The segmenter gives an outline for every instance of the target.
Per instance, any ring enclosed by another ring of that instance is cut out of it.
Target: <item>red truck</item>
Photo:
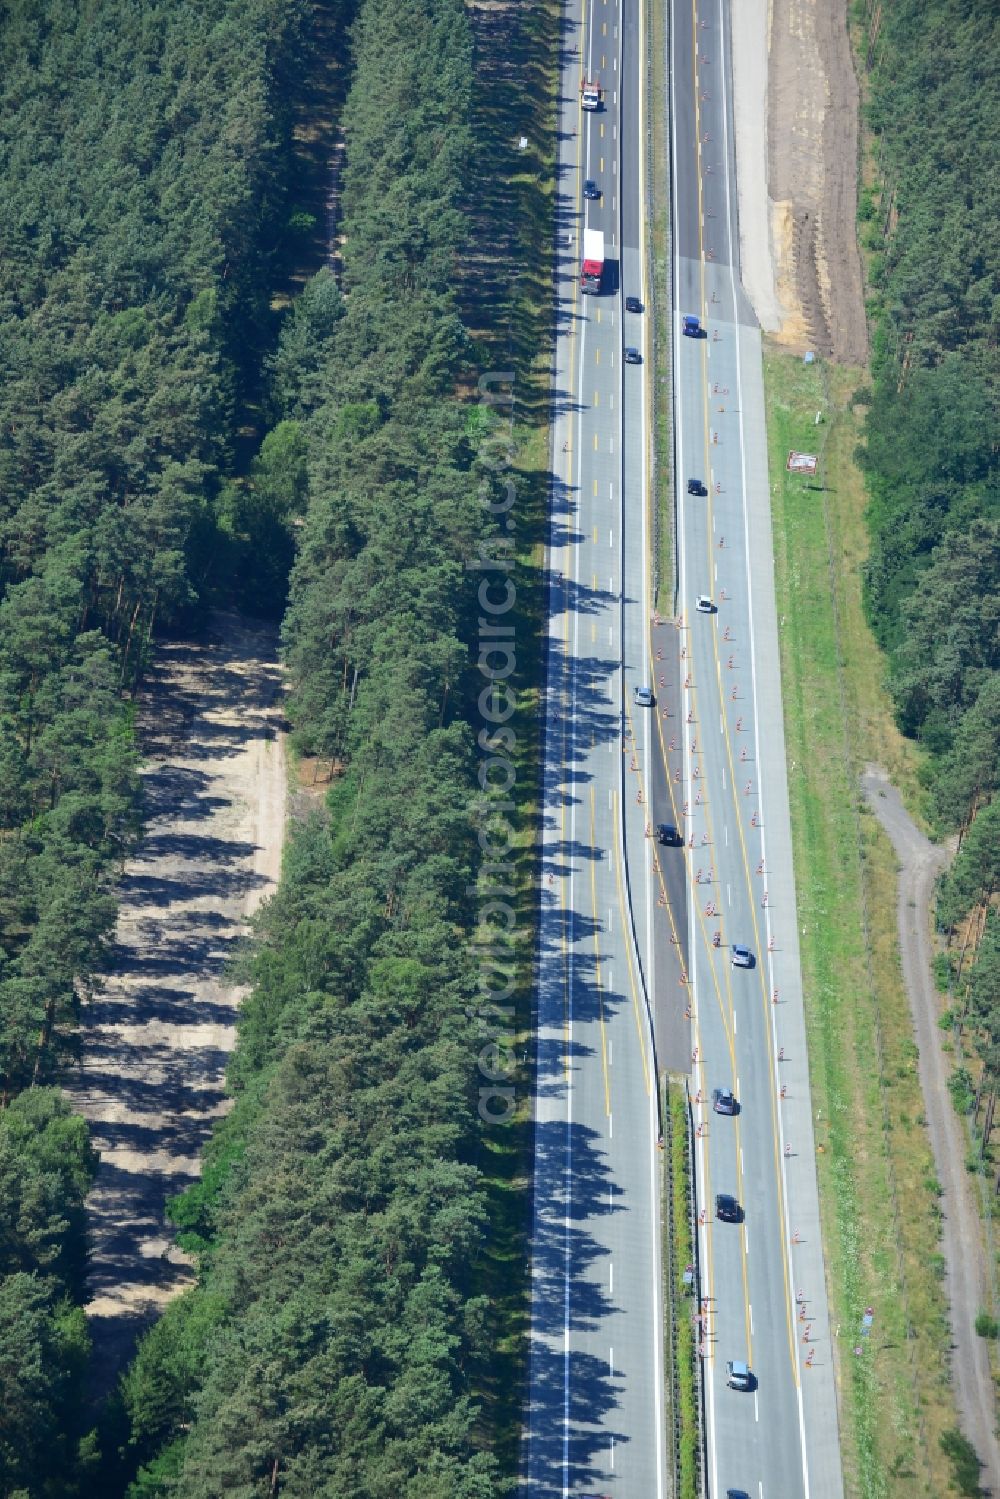
[[[583,257],[580,286],[583,293],[600,293],[604,266],[604,236],[601,230],[585,228],[583,238]]]

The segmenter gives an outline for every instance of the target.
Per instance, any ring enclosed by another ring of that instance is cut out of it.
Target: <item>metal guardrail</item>
[[[674,293],[672,282],[671,228],[669,216],[673,167],[670,146],[669,122],[671,86],[668,58],[666,54],[659,62],[664,70],[666,109],[663,124],[663,148],[666,165],[667,211],[665,230],[666,283],[661,287],[658,281],[652,234],[646,236],[646,283],[650,289],[649,337],[652,350],[653,385],[651,402],[650,489],[654,501],[652,509],[652,581],[654,602],[660,589],[660,556],[661,524],[660,485],[662,480],[671,499],[670,512],[671,549],[674,565],[671,613],[677,612],[677,521],[673,431],[671,418],[673,378],[671,359],[672,341],[670,334]],[[648,225],[655,224],[656,184],[655,122],[650,111],[644,134],[645,172],[645,211]],[[668,472],[661,476],[658,461],[658,447],[664,421],[670,428]],[[651,33],[647,31],[646,46],[647,98],[653,99],[653,75],[657,60],[653,55]],[[662,343],[666,337],[664,389],[658,388]],[[670,6],[665,1],[666,35],[669,40]]]
[[[667,1230],[664,1249],[664,1305],[666,1313],[665,1346],[666,1384],[669,1391],[669,1416],[672,1438],[669,1447],[671,1494],[677,1496],[679,1485],[680,1453],[679,1396],[677,1384],[677,1368],[678,1360],[676,1307],[677,1287],[679,1283],[673,1229],[673,1178],[672,1155],[669,1147],[664,1150],[663,1177],[664,1199],[667,1204]],[[661,1101],[661,1113],[665,1113],[663,1094],[669,1085],[665,1081],[660,1085]]]
[[[697,1230],[697,1212],[694,1141],[696,1136],[689,1082],[686,1077],[685,1086],[687,1131],[688,1179],[688,1210],[692,1241],[694,1273],[694,1293],[700,1314],[702,1306],[702,1279],[699,1240]],[[707,1427],[705,1413],[704,1359],[696,1356],[694,1370],[699,1427],[699,1440],[697,1446],[699,1461],[699,1490],[704,1499],[707,1494]]]

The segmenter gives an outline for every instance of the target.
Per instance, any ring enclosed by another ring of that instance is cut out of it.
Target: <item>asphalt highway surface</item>
[[[544,728],[540,937],[536,983],[536,1084],[530,1364],[522,1474],[524,1495],[667,1496],[667,1469],[660,1244],[658,1068],[690,1068],[701,1223],[697,1315],[705,1380],[709,1494],[740,1487],[758,1499],[841,1494],[831,1347],[825,1302],[797,945],[774,602],[759,336],[735,268],[735,190],[723,11],[674,8],[669,61],[673,110],[674,348],[679,580],[677,619],[661,622],[650,605],[648,317],[623,309],[626,294],[647,305],[644,158],[646,48],[642,0],[580,0],[565,13],[556,214],[557,289]],[[580,294],[583,227],[603,229],[607,261],[601,295]],[[715,1192],[733,1193],[746,1211],[740,1224],[714,1221]],[[755,1386],[744,1393],[726,1387],[726,1360],[748,1362]],[[581,77],[601,77],[602,110],[581,110]],[[732,1088],[741,1105],[733,1117],[712,1111],[711,1089]],[[681,827],[683,846],[668,849],[650,836],[661,821]],[[682,337],[683,314],[701,318],[704,337]],[[754,952],[752,968],[732,966],[734,943]],[[703,479],[707,495],[687,496],[687,477]],[[583,199],[585,178],[598,184],[599,200]],[[625,364],[624,346],[638,347],[642,362]],[[652,689],[652,705],[636,703],[638,687]],[[698,594],[711,599],[712,613],[695,609]]]
[[[700,1208],[701,1332],[705,1380],[710,1494],[732,1487],[784,1499],[842,1494],[833,1360],[820,1235],[784,750],[760,341],[755,319],[740,286],[727,10],[720,0],[675,1],[671,33],[673,159],[675,439],[678,476],[679,625],[686,745],[682,814],[690,855],[690,959],[695,1021],[692,1072]],[[741,1224],[722,1223],[714,1214],[718,1192],[734,1195],[744,1210]],[[746,1363],[753,1372],[749,1391],[727,1385],[729,1360]],[[732,1117],[714,1111],[714,1089],[732,1089],[740,1107]],[[682,320],[691,314],[702,321],[701,337],[685,337]],[[704,481],[705,497],[687,494],[691,477]],[[750,951],[752,968],[734,963],[739,946]]]
[[[657,897],[639,770],[653,752],[652,716],[632,706],[634,686],[645,684],[649,610],[647,563],[645,364],[624,364],[624,345],[645,346],[644,315],[624,313],[624,294],[644,296],[639,183],[622,200],[620,163],[626,156],[637,168],[643,103],[637,5],[624,25],[616,0],[587,0],[566,19],[556,211],[557,304],[554,394],[554,454],[550,533],[540,945],[537,980],[535,1171],[530,1378],[523,1480],[526,1495],[666,1494],[659,1246],[659,1120],[650,1008],[653,920]],[[584,296],[578,287],[584,226],[604,231],[607,260],[601,294]],[[595,113],[581,111],[578,88],[583,74],[601,76],[605,105]],[[600,200],[583,200],[585,177],[599,185]]]

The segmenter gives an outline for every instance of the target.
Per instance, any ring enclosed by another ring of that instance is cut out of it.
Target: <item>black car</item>
[[[627,296],[625,300],[625,308],[626,312],[640,314],[644,311],[643,304],[639,298],[635,296]]]
[[[707,496],[708,492],[707,488],[702,480],[695,478],[689,478],[687,482],[687,494],[702,497]]]
[[[670,824],[663,823],[657,826],[656,832],[657,840],[661,844],[673,846],[679,845],[683,841],[680,833],[676,827]]]
[[[726,1499],[750,1499],[750,1495],[744,1490],[728,1488],[726,1492]]]
[[[716,1216],[720,1221],[730,1223],[740,1223],[742,1219],[742,1209],[737,1199],[729,1194],[719,1193],[716,1197]]]
[[[586,179],[583,186],[583,195],[585,199],[592,200],[599,200],[601,196],[601,191],[593,179]]]
[[[633,346],[625,346],[623,356],[625,364],[639,364],[643,361],[639,349]]]
[[[712,1091],[713,1108],[715,1112],[728,1115],[734,1115],[738,1112],[739,1106],[734,1094],[731,1090],[717,1088]]]

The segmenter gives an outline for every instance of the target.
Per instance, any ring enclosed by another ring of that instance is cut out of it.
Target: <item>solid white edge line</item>
[[[567,1207],[564,1216],[563,1268],[564,1280],[564,1313],[562,1485],[564,1499],[568,1499],[571,1487],[570,1466],[570,1403],[571,1237],[570,1233],[573,1199],[573,1159],[572,1136],[574,1069],[569,1065],[566,1088],[566,1135],[564,1153],[566,1176],[564,1191]],[[566,1044],[571,1050],[573,1030],[573,981],[574,953],[571,941],[566,950],[569,1013],[566,1019]],[[583,390],[586,343],[589,318],[585,316],[581,319],[576,390]],[[575,733],[577,715],[576,676],[570,670],[569,711],[570,724]],[[583,437],[576,445],[576,464],[575,485],[578,507],[582,494],[582,469]],[[575,864],[570,865],[568,911],[573,912],[575,901]],[[570,842],[573,847],[576,841],[577,800],[573,799],[570,813]],[[589,160],[591,120],[589,114],[585,123],[586,136],[582,144],[581,160]],[[574,548],[572,555],[572,580],[575,587],[579,587],[579,548]],[[573,626],[573,657],[577,659],[579,639],[579,611],[575,611]],[[564,667],[571,669],[568,660]]]
[[[683,425],[679,417],[681,396],[679,373],[674,382],[674,427],[676,447],[678,594],[682,614],[687,591],[686,523],[686,486],[677,484],[677,476],[686,473],[683,452]],[[706,1439],[711,1473],[710,1494],[718,1494],[718,1466],[716,1432],[714,1360],[707,1358],[701,1362],[706,1413]],[[671,148],[675,169],[672,175],[673,221],[675,228],[672,245],[674,269],[673,292],[680,294],[680,264],[679,243],[676,229],[679,219],[676,164],[678,160],[676,111],[671,98],[670,109]],[[698,943],[689,937],[696,929],[693,883],[687,879],[688,933],[688,975],[693,1014],[697,1017],[698,973]],[[681,334],[679,306],[675,307],[671,296],[670,312],[675,373],[680,371]],[[701,1201],[705,1199],[706,1167],[704,1142],[696,1141],[695,1171]],[[692,770],[688,736],[684,735],[682,749],[685,788],[689,805],[693,805]],[[677,76],[675,45],[676,29],[675,18],[672,14],[669,30],[670,79]],[[703,1242],[707,1237],[707,1229],[701,1235]],[[704,1263],[704,1241],[701,1257]]]
[[[557,610],[565,593],[565,586],[561,570],[554,564],[562,549],[555,551],[551,545],[551,529],[547,526],[545,547],[546,583],[546,632],[551,644],[559,640],[554,628]],[[535,1319],[537,1307],[534,1286],[537,1269],[537,1260],[533,1246],[531,1269],[531,1305],[530,1336],[532,1346],[540,1339]],[[560,659],[557,653],[549,654],[543,687],[544,701],[551,701],[554,689],[558,689],[558,681],[553,679],[551,663]],[[532,1464],[531,1438],[533,1429],[530,1412],[526,1412],[527,1443],[522,1474],[530,1482]],[[539,1098],[536,1087],[532,1100],[532,1122],[537,1139]],[[544,893],[539,892],[539,922],[540,930],[544,922]],[[543,843],[550,843],[556,840],[556,830],[552,829],[543,834]],[[557,309],[565,300],[560,294],[558,277],[554,289]],[[533,1218],[533,1232],[538,1222],[538,1206],[536,1202]],[[534,973],[540,974],[540,961],[536,953]],[[579,155],[571,168],[579,172]],[[553,416],[553,434],[557,431],[558,419]],[[572,236],[567,236],[567,244],[572,244]],[[556,466],[553,452],[553,471]],[[560,678],[564,667],[560,667]]]
[[[651,1328],[653,1348],[657,1499],[664,1499],[666,1489],[665,1378],[663,1345],[662,1266],[661,1259],[659,1173],[659,1083],[656,1075],[652,1015],[650,1009],[647,1013],[651,1065],[653,1069],[648,1136],[650,1156],[650,1217],[654,1274],[654,1315]],[[646,422],[648,407],[649,362],[643,358],[641,387],[643,440],[641,444],[640,499],[642,518],[642,593],[643,611],[639,639],[645,656],[651,615],[649,605],[649,533],[648,456]],[[645,0],[640,0],[638,32],[639,41],[637,130],[639,145],[639,177],[640,191],[639,216],[639,286],[644,289],[646,277],[645,154]],[[651,861],[644,857],[647,903],[647,991],[651,998],[654,993],[653,884]],[[651,766],[652,715],[646,715],[646,765]]]
[[[747,484],[746,451],[744,431],[741,348],[738,322],[736,320],[737,294],[733,248],[730,241],[729,271],[733,304],[735,360],[738,399],[737,412],[740,436],[741,482],[746,564],[751,678],[754,715],[754,738],[758,769],[761,765],[759,745],[759,718],[757,698],[756,659]],[[780,1108],[777,1113],[784,1209],[782,1228],[782,1245],[789,1285],[795,1284],[789,1242],[787,1169],[783,1152],[783,1125]],[[803,1382],[800,1375],[794,1381],[798,1413],[802,1472],[805,1499],[810,1499],[809,1467],[803,1403]],[[733,219],[730,189],[730,153],[728,91],[725,86],[722,91],[723,135],[726,154],[726,169],[725,173],[728,233],[732,234]],[[765,824],[763,779],[758,773],[762,855],[766,858],[763,827]],[[723,0],[719,0],[718,9],[720,32],[724,47],[731,44],[725,25]],[[776,1018],[771,1014],[772,1048],[776,1041]],[[770,936],[770,912],[765,910],[765,932]],[[773,966],[769,960],[768,969],[771,990],[773,988]]]

